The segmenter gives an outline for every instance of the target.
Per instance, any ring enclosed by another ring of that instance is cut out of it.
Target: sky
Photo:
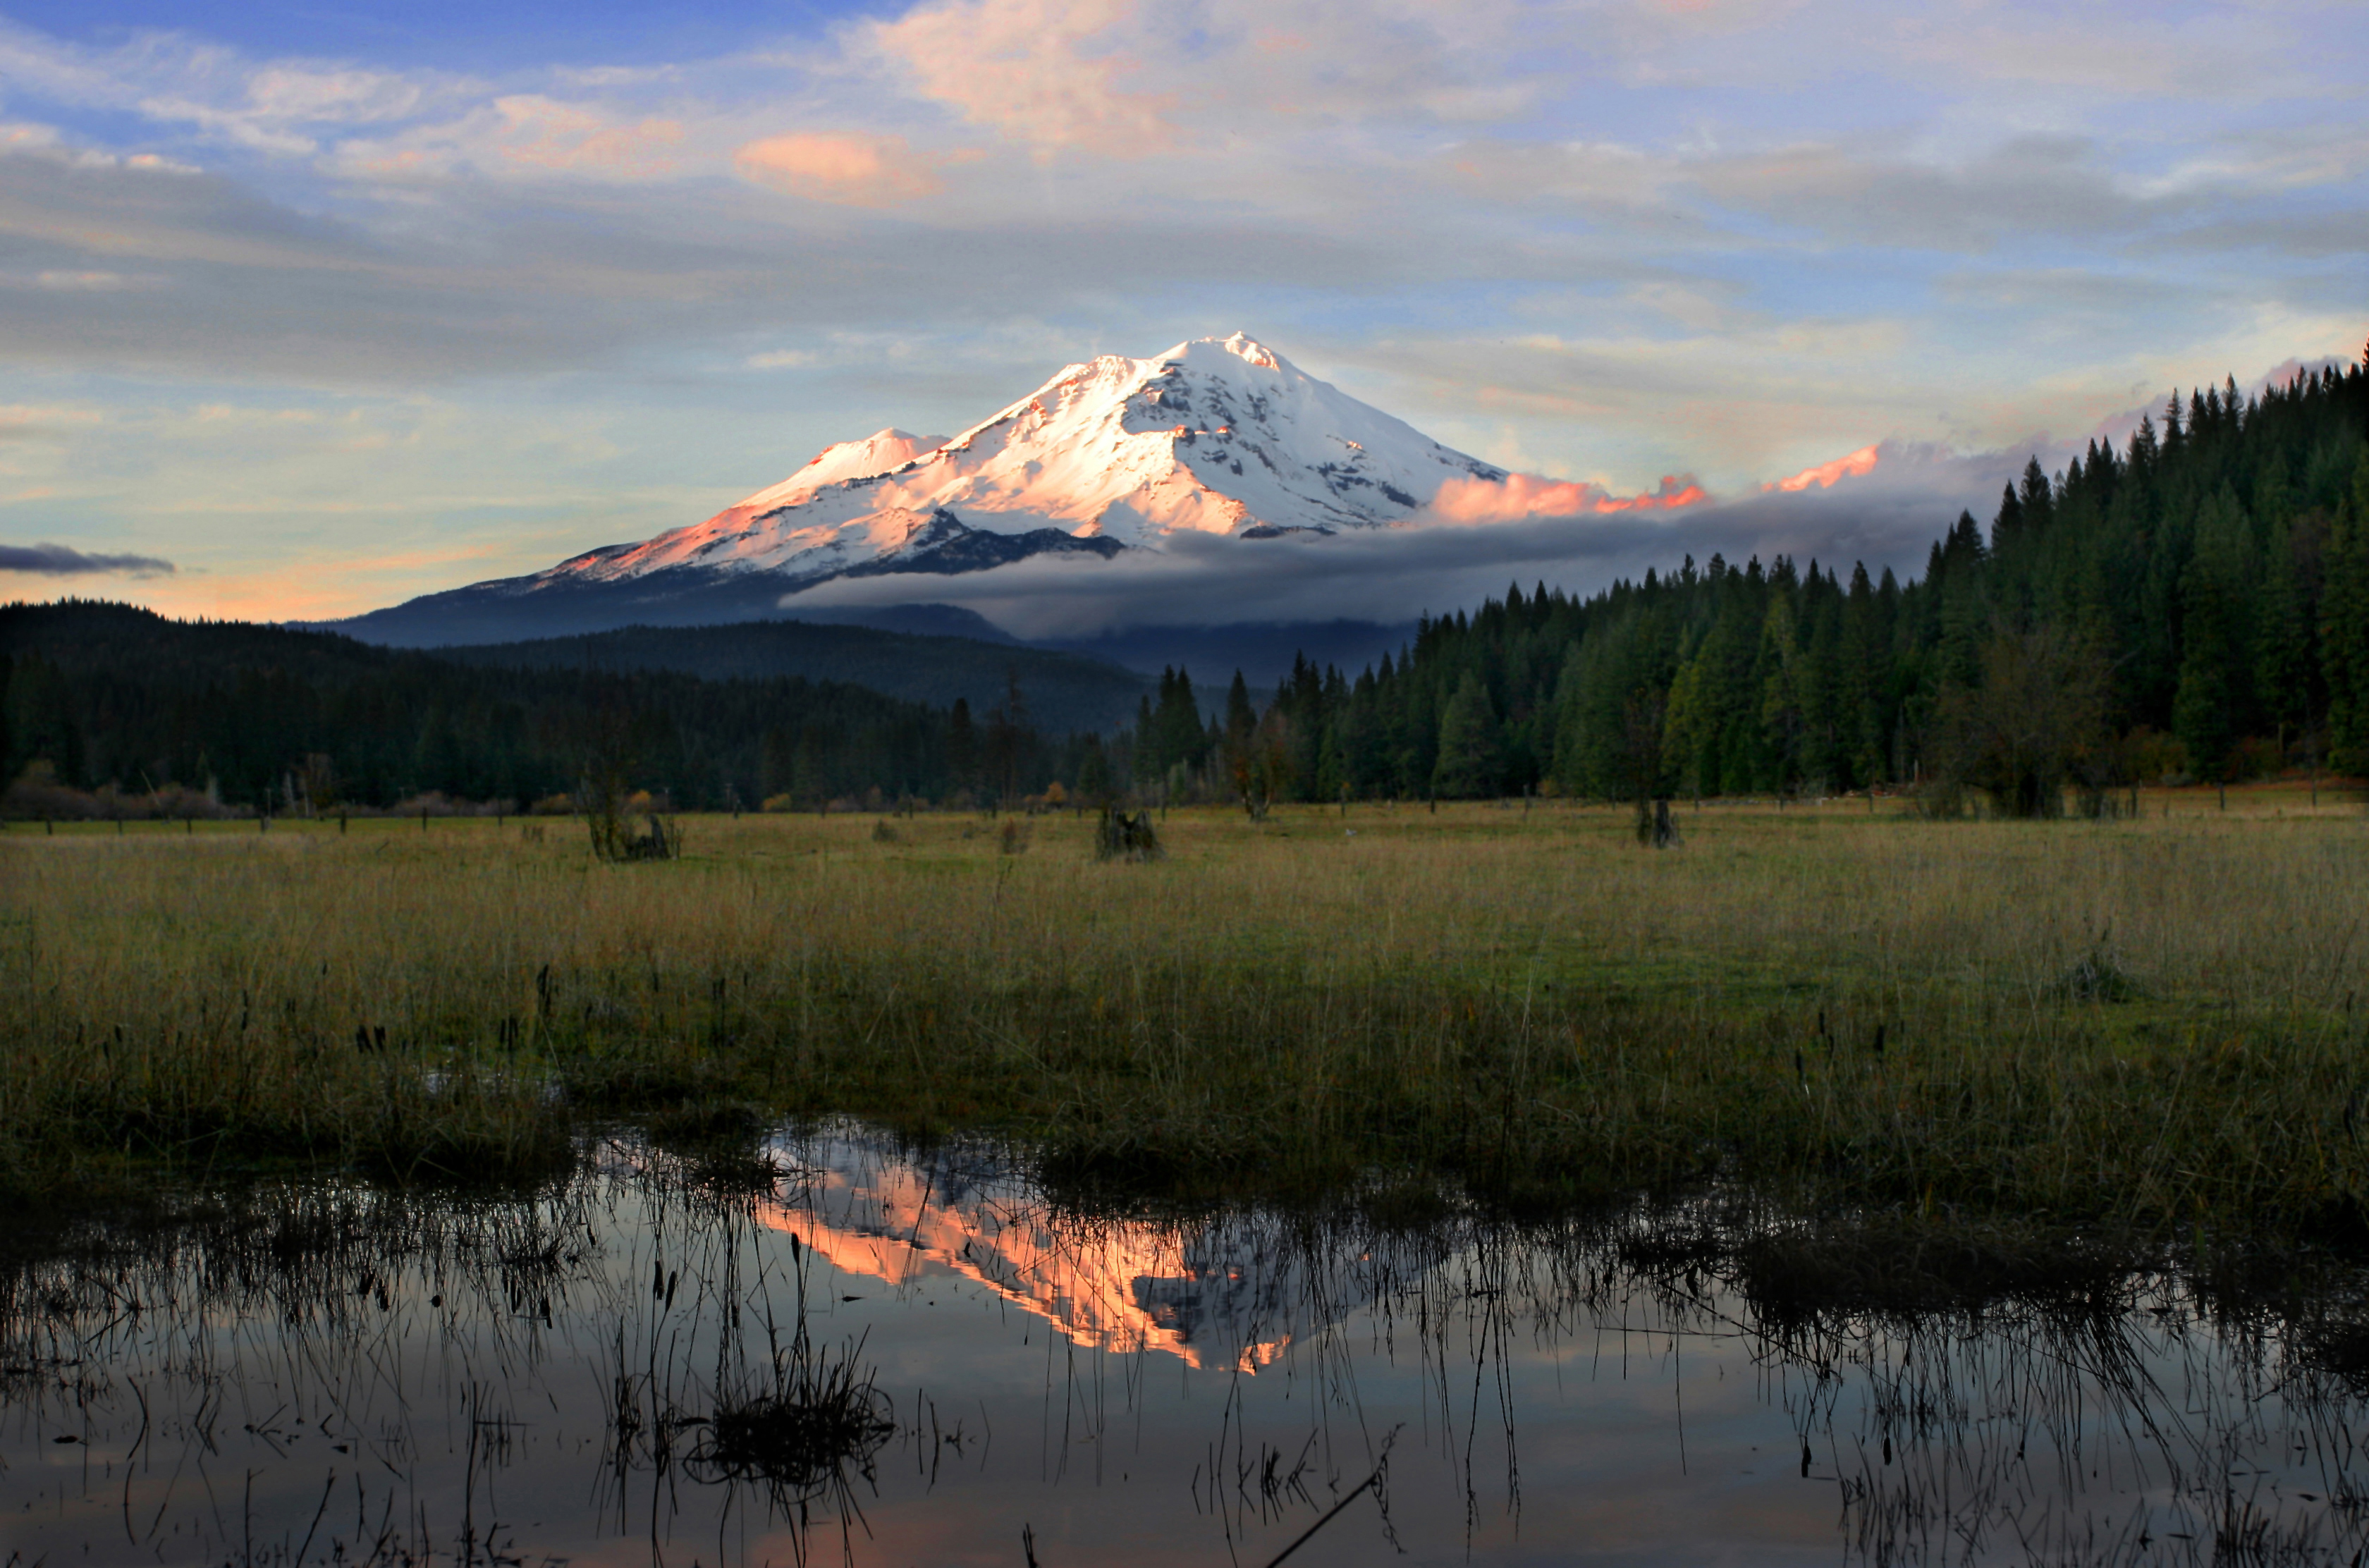
[[[2356,0],[2169,0],[2145,7],[2017,0],[1158,0],[718,4],[0,0],[0,598],[115,597],[184,614],[307,620],[351,613],[695,521],[788,474],[825,444],[880,429],[959,430],[1080,359],[1242,330],[1435,438],[1515,470],[1637,494],[1685,475],[1713,500],[1669,516],[1444,531],[1318,555],[1263,601],[1200,555],[1153,587],[1042,568],[965,589],[1011,620],[1068,601],[1105,621],[1154,590],[1267,613],[1408,616],[1519,575],[1583,589],[1647,560],[1757,548],[1900,566],[2032,452],[2060,455],[2184,386],[2360,353],[2369,317],[2369,8]]]

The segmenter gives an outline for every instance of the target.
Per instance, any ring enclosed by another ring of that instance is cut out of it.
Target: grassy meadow
[[[965,1129],[1013,1136],[1065,1179],[1165,1190],[1310,1191],[1357,1178],[1447,1175],[1508,1203],[1551,1202],[1728,1176],[1797,1200],[2170,1235],[2199,1225],[2269,1235],[2369,1235],[2369,826],[2358,803],[2284,787],[2146,795],[2136,820],[1928,823],[1890,802],[1680,807],[1681,848],[1641,850],[1628,811],[1562,804],[1278,809],[1263,824],[1216,808],[1171,813],[1161,863],[1096,864],[1090,817],[1019,818],[1024,848],[975,815],[691,818],[681,861],[607,864],[568,819],[150,824],[7,827],[0,847],[0,1187],[28,1201],[237,1170],[332,1166],[408,1179],[527,1177],[567,1161],[586,1129],[627,1121],[687,1142],[783,1115],[861,1114],[923,1137]]]

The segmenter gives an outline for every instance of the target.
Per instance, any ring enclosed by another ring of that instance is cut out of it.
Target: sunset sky
[[[690,20],[647,3],[0,0],[0,597],[125,597],[177,612],[273,618],[341,615],[693,521],[790,472],[824,444],[878,429],[955,430],[1024,393],[1066,361],[1242,329],[1435,437],[1523,473],[1637,494],[1684,475],[1722,502],[1786,504],[1801,542],[1887,478],[1949,513],[2001,463],[2117,425],[2174,387],[2360,351],[2369,317],[2369,7],[2354,0],[2147,5],[1682,0],[1340,4],[1338,0],[926,0],[921,5],[715,4]]]

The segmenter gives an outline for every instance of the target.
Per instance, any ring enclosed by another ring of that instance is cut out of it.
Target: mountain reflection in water
[[[1265,1564],[1313,1528],[1289,1561],[1656,1563],[2352,1562],[2363,1549],[2358,1299],[2328,1292],[2307,1310],[2240,1310],[2174,1276],[2094,1270],[1913,1311],[1881,1282],[1806,1287],[1818,1234],[1715,1202],[1516,1225],[1448,1204],[1422,1225],[1379,1226],[1362,1212],[1085,1213],[1052,1203],[1011,1163],[977,1149],[914,1152],[845,1127],[704,1164],[621,1145],[581,1178],[530,1199],[434,1198],[327,1185],[224,1197],[161,1230],[97,1227],[0,1266],[0,1563],[858,1562]],[[815,1389],[839,1390],[837,1426],[779,1425]]]
[[[947,1160],[923,1165],[860,1141],[835,1141],[814,1148],[786,1196],[754,1207],[759,1221],[792,1234],[845,1274],[910,1289],[942,1271],[976,1282],[1044,1321],[1078,1345],[1118,1353],[1160,1350],[1196,1368],[1230,1368],[1253,1374],[1280,1356],[1325,1297],[1311,1288],[1297,1249],[1278,1245],[1272,1227],[1236,1214],[1188,1223],[1056,1215],[1027,1180],[1007,1168]]]

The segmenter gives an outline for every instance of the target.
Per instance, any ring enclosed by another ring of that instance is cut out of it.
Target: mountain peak
[[[703,521],[641,543],[589,553],[523,581],[546,584],[731,578],[763,573],[790,591],[841,575],[973,570],[1048,551],[1106,556],[1124,549],[1158,549],[1183,533],[1221,534],[1250,540],[1397,526],[1417,516],[1452,484],[1503,480],[1504,472],[1448,448],[1303,372],[1247,333],[1188,340],[1156,359],[1106,355],[1065,367],[1031,394],[952,438],[915,436],[893,427],[828,448],[786,479]]]
[[[1294,368],[1275,351],[1241,331],[1223,338],[1207,337],[1181,343],[1160,358],[1164,362],[1184,363],[1200,368],[1209,365],[1219,352],[1262,369],[1294,374]]]

